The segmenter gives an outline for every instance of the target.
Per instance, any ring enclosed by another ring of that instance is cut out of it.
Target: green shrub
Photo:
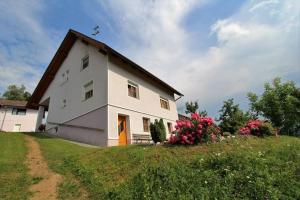
[[[158,120],[160,121],[156,120],[155,121],[155,122],[150,124],[150,131],[152,139],[155,144],[158,142],[164,142],[166,139],[166,129],[165,127],[162,119]]]
[[[265,122],[261,124],[259,128],[260,128],[260,131],[263,136],[270,136],[274,135],[272,136],[276,135],[276,130],[272,125],[270,122]]]
[[[224,132],[223,135],[225,137],[231,137],[231,133],[229,132]]]

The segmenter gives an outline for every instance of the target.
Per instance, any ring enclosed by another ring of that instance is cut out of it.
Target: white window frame
[[[94,81],[92,80],[90,81],[85,84],[84,84],[82,88],[83,88],[82,91],[83,89],[82,101],[86,101],[94,97]],[[93,93],[91,97],[87,98],[86,97],[86,91],[87,93],[86,88],[89,84],[92,84],[92,89]]]
[[[142,117],[143,128],[143,132],[148,133],[150,133],[150,118],[146,117]],[[148,121],[148,131],[145,131],[144,127],[145,129],[144,124],[144,119],[147,119]]]
[[[62,108],[65,108],[67,105],[67,101],[65,97],[63,100],[62,98]]]
[[[173,128],[173,124],[171,122],[167,122],[168,133],[170,134],[174,131]],[[169,126],[170,124],[171,131],[169,130]]]
[[[127,85],[127,90],[128,96],[136,99],[139,99],[139,85],[135,83],[132,81],[128,80]],[[136,97],[130,95],[129,90],[128,92],[128,88],[129,84],[131,87],[135,87],[136,89]]]
[[[170,110],[170,106],[169,101],[168,99],[161,96],[160,97],[160,101],[159,101],[161,109],[162,108],[168,110]],[[169,108],[166,108],[162,107],[161,103],[161,99],[162,100],[167,102],[167,107]]]
[[[88,54],[84,56],[81,60],[81,71],[82,71],[89,67],[90,65],[89,55]],[[83,64],[85,59],[88,59],[88,65],[84,68],[83,69]]]
[[[62,76],[61,79],[62,77],[62,81],[61,85],[64,85],[69,79],[69,69],[68,69],[64,72],[63,72],[61,76]]]

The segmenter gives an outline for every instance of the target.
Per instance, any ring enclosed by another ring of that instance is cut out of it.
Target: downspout
[[[4,116],[2,122],[0,131],[1,130],[3,130],[4,123],[7,111],[7,107],[3,107],[5,108],[5,111]]]

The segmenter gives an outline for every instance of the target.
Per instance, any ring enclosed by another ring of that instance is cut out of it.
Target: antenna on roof
[[[100,32],[98,24],[97,26],[93,28],[94,32],[93,31],[92,35],[95,36],[100,33]]]

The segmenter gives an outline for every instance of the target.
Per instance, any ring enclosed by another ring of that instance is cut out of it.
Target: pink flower
[[[192,127],[192,123],[190,121],[186,121],[186,126],[187,128],[191,128]]]
[[[217,136],[214,134],[211,135],[211,139],[214,143],[217,139]]]
[[[203,127],[201,124],[198,124],[197,128],[201,130]]]
[[[194,120],[199,120],[200,119],[200,115],[197,113],[191,113],[191,119]]]
[[[176,144],[179,140],[178,136],[174,135],[171,135],[169,139],[169,143],[172,144]]]

